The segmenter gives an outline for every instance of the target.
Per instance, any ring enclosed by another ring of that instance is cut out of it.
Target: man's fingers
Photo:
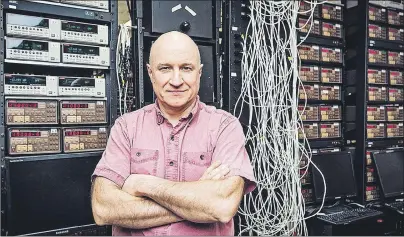
[[[204,173],[200,179],[200,180],[204,180],[209,179],[210,175],[210,174],[214,169],[218,168],[221,164],[221,162],[219,161],[214,161],[208,168]]]
[[[210,179],[219,179],[216,177],[220,177],[219,178],[225,175],[229,172],[229,167],[226,165],[221,165],[221,166],[213,170],[208,174],[207,178]]]
[[[219,180],[224,178],[230,171],[229,167],[227,166],[223,166],[219,169],[216,169],[219,171],[217,172],[213,175],[211,177],[212,180]]]

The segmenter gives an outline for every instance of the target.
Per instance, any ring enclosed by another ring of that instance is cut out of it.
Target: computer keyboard
[[[381,211],[379,211],[367,208],[354,208],[356,209],[347,210],[330,214],[323,215],[319,215],[318,218],[319,219],[332,224],[336,225],[347,224],[355,221],[362,220],[373,217],[383,214]]]
[[[393,209],[400,212],[404,212],[404,202],[400,201],[396,202],[394,202],[386,203],[385,205],[392,208]]]

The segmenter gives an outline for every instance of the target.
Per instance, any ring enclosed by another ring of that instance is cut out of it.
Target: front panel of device
[[[43,41],[26,39],[14,38],[7,38],[6,43],[7,53],[6,58],[12,59],[27,60],[35,61],[52,62],[60,62],[60,44],[55,42]]]
[[[110,66],[109,62],[110,58],[109,48],[107,47],[89,46],[85,45],[71,44],[62,44],[62,55],[63,63],[86,64],[91,65]]]
[[[42,17],[23,15],[11,13],[6,13],[7,25],[7,34],[15,36],[24,36],[40,38],[60,40],[60,21],[55,19],[51,19]]]
[[[60,129],[56,128],[13,128],[9,130],[9,155],[21,155],[36,154],[53,153],[57,153],[61,152],[60,141]]]
[[[58,124],[58,112],[57,108],[58,104],[57,101],[51,100],[7,100],[6,103],[5,110],[7,119],[6,122],[8,125],[39,124]]]
[[[107,142],[107,129],[104,127],[97,128],[67,128],[63,129],[63,140],[64,152],[68,153],[73,152],[95,151],[100,150],[104,150],[106,146]]]
[[[61,38],[63,41],[80,42],[94,44],[108,45],[108,26],[100,25],[96,25],[92,24],[75,22],[71,21],[61,21]]]
[[[60,101],[61,121],[62,124],[86,124],[107,123],[107,112],[106,101],[75,101]]]
[[[23,95],[32,96],[36,95],[43,96],[57,96],[58,92],[57,85],[58,81],[57,77],[51,76],[32,75],[14,74],[4,74],[5,95]]]
[[[70,96],[91,97],[105,97],[105,78],[95,78],[73,77],[59,77],[59,87],[58,91],[60,96]]]

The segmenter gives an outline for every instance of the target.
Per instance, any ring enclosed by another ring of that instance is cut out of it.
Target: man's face
[[[154,91],[160,102],[174,109],[177,108],[182,108],[192,102],[193,102],[197,95],[199,90],[202,67],[199,57],[198,51],[193,47],[183,45],[179,42],[165,44],[159,44],[155,49],[149,65],[147,65],[149,76],[152,82]]]

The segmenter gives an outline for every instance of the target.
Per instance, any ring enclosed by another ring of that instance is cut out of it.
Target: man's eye
[[[160,70],[168,70],[170,68],[168,67],[161,67]]]
[[[189,71],[193,69],[190,67],[185,67],[183,68],[185,71]]]

